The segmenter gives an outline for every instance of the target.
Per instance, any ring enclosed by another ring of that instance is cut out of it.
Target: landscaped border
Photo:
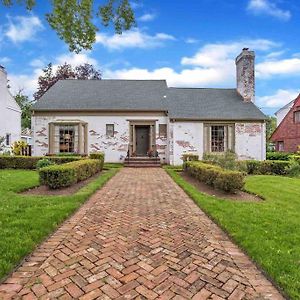
[[[238,246],[249,258],[255,265],[265,276],[278,290],[285,298],[290,299],[285,292],[277,283],[263,268],[259,263],[257,263],[247,250],[246,248],[242,246],[238,239],[235,238],[227,229],[222,222],[215,217],[202,205],[201,206],[201,201],[198,197],[208,197],[214,200],[221,201],[227,201],[221,199],[216,198],[201,192],[194,186],[186,181],[178,172],[183,171],[182,167],[165,166],[164,168],[167,173],[174,181],[178,186],[182,188],[185,193],[190,197],[201,210],[205,212],[205,214],[225,232],[230,240]],[[244,203],[247,205],[250,203]],[[232,201],[226,200],[230,202]]]
[[[79,198],[76,202],[76,206],[70,209],[67,215],[61,219],[59,218],[55,221],[55,225],[52,224],[46,234],[40,238],[38,238],[32,247],[28,248],[27,254],[24,256],[16,258],[15,261],[10,263],[15,265],[6,271],[4,276],[0,280],[0,284],[6,280],[12,272],[18,268],[31,254],[37,247],[51,236],[60,226],[74,215],[80,208],[95,192],[99,190],[115,175],[116,175],[121,168],[119,166],[114,168],[110,168],[106,171],[102,171],[97,178],[82,188],[72,195],[64,196],[47,196],[45,197],[51,199],[51,197],[55,197],[55,198],[59,197],[63,202],[65,197],[66,198],[77,196]],[[30,197],[38,198],[44,196],[32,196]],[[13,192],[17,193],[20,191],[15,191]]]

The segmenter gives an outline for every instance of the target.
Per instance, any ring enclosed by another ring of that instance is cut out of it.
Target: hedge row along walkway
[[[47,299],[232,299],[283,299],[279,293],[254,265],[228,238],[191,200],[172,180],[163,169],[132,169],[128,168],[120,171],[103,189],[99,191],[69,220],[35,251],[29,259],[0,286],[0,298]]]

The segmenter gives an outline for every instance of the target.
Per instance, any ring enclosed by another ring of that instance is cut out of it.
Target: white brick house
[[[10,149],[10,146],[13,142],[21,139],[21,112],[20,108],[11,94],[7,86],[7,74],[3,66],[0,65],[0,137],[4,137],[5,139],[4,143],[6,147],[6,149]]]
[[[255,94],[254,61],[255,57],[254,52],[245,49],[236,59],[237,71],[237,88],[229,89],[214,89],[172,88],[168,87],[165,80],[65,80],[57,82],[53,87],[49,89],[33,107],[32,127],[33,131],[34,155],[56,154],[62,152],[74,152],[84,154],[97,151],[104,151],[107,162],[122,162],[128,154],[132,156],[145,156],[149,150],[157,151],[162,162],[176,165],[181,163],[181,157],[183,153],[196,153],[202,156],[204,152],[223,152],[227,150],[232,150],[236,152],[240,159],[254,159],[261,160],[265,159],[265,116],[254,104]]]

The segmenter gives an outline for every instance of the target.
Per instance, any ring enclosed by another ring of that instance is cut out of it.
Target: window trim
[[[277,141],[277,151],[280,152],[284,152],[284,141]],[[282,145],[282,149],[280,149],[280,145],[279,147],[280,143]]]
[[[214,123],[204,123],[203,126],[203,152],[206,153],[221,154],[227,151],[235,151],[236,136],[235,135],[235,123],[221,123],[218,122]],[[224,135],[227,140],[224,141],[224,151],[222,152],[213,152],[211,151],[212,145],[211,134],[212,126],[223,126],[225,130],[224,131]],[[207,128],[209,129],[208,133],[210,134],[207,137]],[[231,132],[229,131],[230,127],[232,128]],[[208,145],[207,143],[208,140]]]
[[[158,125],[159,129],[158,127],[159,131],[159,138],[167,138],[168,135],[167,124],[162,123]],[[165,135],[162,135],[161,132],[161,128],[162,126],[165,127]]]
[[[300,110],[295,110],[297,111],[294,111],[293,117],[295,125],[296,124],[300,124]],[[296,119],[297,117],[297,121]]]
[[[106,137],[114,137],[115,135],[115,124],[109,123],[111,124],[106,124]],[[109,135],[108,132],[108,126],[112,126],[112,135]]]

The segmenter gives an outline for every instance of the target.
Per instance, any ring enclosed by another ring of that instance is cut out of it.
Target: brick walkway
[[[0,299],[94,299],[259,299],[284,299],[249,260],[227,237],[189,198],[162,169],[123,169],[101,190],[94,195],[71,219],[66,222],[44,243],[30,257],[4,284],[0,285]]]

